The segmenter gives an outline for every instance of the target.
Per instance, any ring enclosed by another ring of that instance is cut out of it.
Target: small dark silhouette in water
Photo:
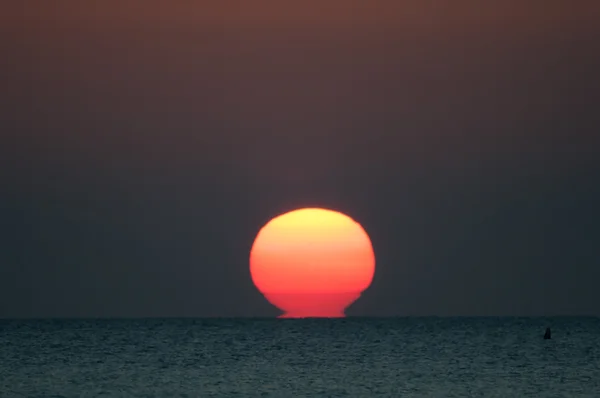
[[[551,329],[548,327],[545,332],[544,337],[544,339],[551,339]]]

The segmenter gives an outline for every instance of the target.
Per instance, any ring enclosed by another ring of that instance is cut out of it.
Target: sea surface
[[[130,320],[0,320],[0,397],[94,397],[98,396],[131,397],[408,397],[600,397],[600,318],[414,318],[278,319],[152,319]],[[546,326],[552,327],[552,340],[542,339]]]

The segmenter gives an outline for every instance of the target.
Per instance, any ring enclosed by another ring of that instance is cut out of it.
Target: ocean
[[[0,397],[376,397],[600,397],[600,318],[464,318],[409,317],[403,318],[277,319],[4,320],[0,320]],[[552,340],[542,339],[546,327],[552,327]]]

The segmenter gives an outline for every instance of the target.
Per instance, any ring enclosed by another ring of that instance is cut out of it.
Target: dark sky
[[[349,315],[511,315],[600,314],[600,24],[600,4],[596,1],[528,1],[466,2],[378,1],[362,2],[336,1],[268,2],[174,2],[141,1],[4,2],[0,14],[0,317],[101,316],[270,316],[278,314],[251,284],[248,255],[256,233],[271,217],[301,206],[321,206],[341,211],[360,221],[372,238],[377,260],[374,283],[348,311]]]

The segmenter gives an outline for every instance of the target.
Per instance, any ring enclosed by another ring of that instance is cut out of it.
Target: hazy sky
[[[168,8],[167,2],[8,2],[0,7],[0,317],[45,316],[269,316],[279,314],[252,285],[247,258],[256,232],[272,217],[301,206],[322,206],[342,211],[359,221],[371,236],[378,261],[373,284],[349,310],[349,315],[511,315],[600,314],[600,76],[600,2],[588,1],[525,2],[521,1],[469,2],[370,1],[368,5],[338,0],[297,2],[296,6],[274,2],[180,2]]]

